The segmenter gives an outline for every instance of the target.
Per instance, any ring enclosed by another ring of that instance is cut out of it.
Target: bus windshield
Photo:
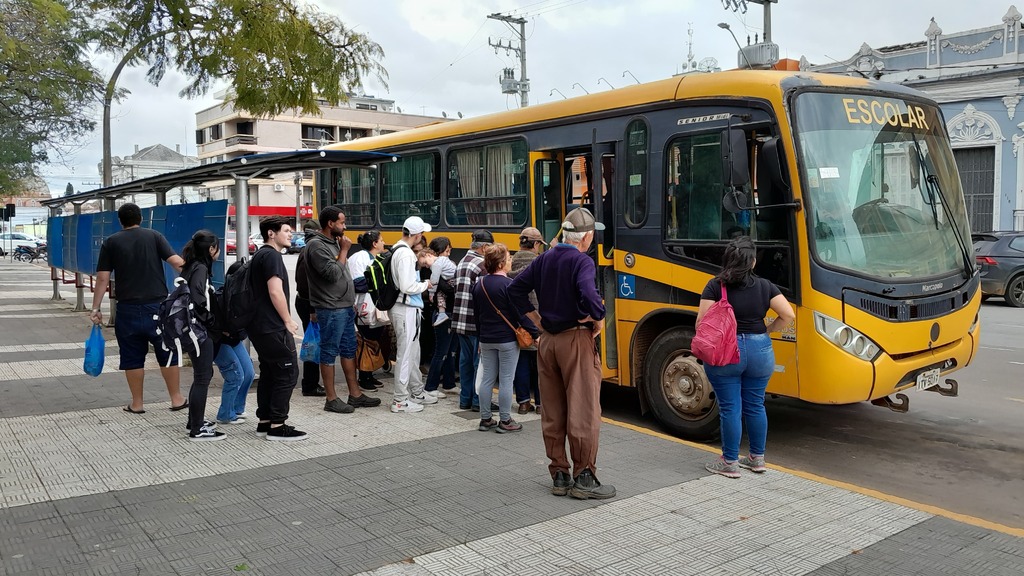
[[[822,264],[879,279],[931,277],[964,270],[963,241],[970,233],[961,187],[941,116],[934,106],[916,101],[871,95],[806,92],[797,96],[794,107],[805,200],[810,211],[809,231],[814,253]]]

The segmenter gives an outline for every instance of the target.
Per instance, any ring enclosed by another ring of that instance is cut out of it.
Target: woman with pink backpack
[[[717,397],[721,424],[722,456],[716,461],[705,466],[708,471],[731,478],[740,478],[740,466],[760,474],[765,471],[765,447],[767,431],[767,418],[764,406],[765,390],[776,363],[769,333],[783,329],[796,318],[791,306],[774,284],[753,274],[756,258],[755,244],[748,236],[742,236],[732,240],[726,248],[721,273],[708,282],[702,294],[697,319],[697,341],[703,339],[713,341],[707,353],[694,351],[704,361],[704,368]],[[709,329],[732,328],[730,313],[735,315],[735,341],[729,333],[708,337]],[[749,456],[739,457],[739,447],[744,424],[749,438]],[[766,326],[765,319],[770,308],[778,317]],[[702,328],[701,324],[706,319],[709,323]],[[718,348],[718,355],[711,348]]]

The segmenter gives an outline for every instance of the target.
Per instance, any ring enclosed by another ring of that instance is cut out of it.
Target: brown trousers
[[[538,344],[538,359],[540,395],[543,400],[543,410],[541,415],[542,431],[547,455],[550,459],[549,470],[552,477],[559,471],[570,473],[570,463],[566,456],[566,437],[573,464],[571,476],[575,477],[585,470],[589,470],[596,475],[596,466],[601,418],[600,396],[601,380],[601,368],[592,333],[589,329],[574,329],[556,334],[543,333]]]

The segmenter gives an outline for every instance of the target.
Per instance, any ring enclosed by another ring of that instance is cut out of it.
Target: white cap
[[[407,230],[410,235],[418,234],[431,231],[431,226],[423,221],[419,216],[411,216],[406,219],[402,227]]]

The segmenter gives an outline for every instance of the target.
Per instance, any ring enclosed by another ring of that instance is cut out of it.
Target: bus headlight
[[[814,324],[818,333],[852,355],[868,361],[873,361],[880,354],[880,348],[871,340],[853,328],[837,320],[819,312],[814,312]]]

